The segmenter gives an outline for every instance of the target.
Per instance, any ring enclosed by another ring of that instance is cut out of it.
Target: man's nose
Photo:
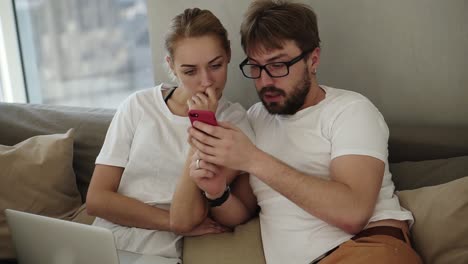
[[[263,87],[272,86],[274,82],[273,78],[267,73],[265,69],[262,69],[260,77],[256,80],[260,83],[261,87]]]

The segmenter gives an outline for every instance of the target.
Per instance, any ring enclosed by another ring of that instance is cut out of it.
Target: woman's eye
[[[183,72],[185,75],[194,75],[195,71],[194,70],[191,70]]]
[[[223,65],[221,64],[215,64],[210,66],[212,67],[210,68],[217,69],[219,68]]]

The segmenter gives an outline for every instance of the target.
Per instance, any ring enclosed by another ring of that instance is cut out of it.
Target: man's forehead
[[[286,41],[279,47],[270,47],[266,45],[262,44],[253,45],[248,51],[247,54],[248,58],[255,60],[267,60],[270,58],[275,57],[282,54],[290,54],[288,53],[293,52],[297,49],[299,49],[296,44],[292,41]]]

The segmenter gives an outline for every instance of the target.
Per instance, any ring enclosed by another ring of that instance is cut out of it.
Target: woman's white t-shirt
[[[187,130],[190,125],[189,117],[183,117],[172,114],[163,99],[162,91],[171,88],[162,84],[157,87],[136,92],[120,105],[111,123],[101,150],[95,163],[125,168],[118,189],[118,193],[131,197],[150,205],[164,209],[169,209],[178,179],[182,175],[184,164],[187,158],[189,147]],[[101,218],[96,218],[94,225],[110,229],[115,237],[117,248],[123,250],[146,254],[158,255],[168,257],[181,257],[181,251],[180,236],[171,232],[121,226]],[[253,140],[254,135],[248,121],[245,110],[239,103],[231,103],[221,98],[216,113],[217,120],[230,122],[239,128]]]

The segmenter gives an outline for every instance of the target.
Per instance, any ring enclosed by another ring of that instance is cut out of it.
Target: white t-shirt
[[[327,96],[318,104],[302,110],[291,116],[270,115],[261,103],[257,103],[248,110],[249,120],[256,136],[257,147],[302,172],[330,180],[329,168],[331,160],[339,156],[353,154],[372,156],[385,162],[385,171],[382,185],[375,210],[369,222],[386,219],[413,220],[411,213],[400,207],[398,199],[394,194],[394,186],[388,166],[388,143],[389,131],[382,115],[368,99],[358,93],[322,86]],[[251,175],[250,182],[261,208],[260,215],[261,231],[265,256],[268,263],[309,263],[324,253],[352,237],[353,236],[335,227],[308,213],[255,177]]]
[[[170,88],[162,84],[157,87],[136,92],[120,105],[111,123],[101,150],[96,160],[96,164],[112,165],[125,168],[118,189],[118,193],[137,199],[147,204],[164,209],[169,209],[178,179],[182,175],[189,148],[187,130],[190,125],[189,118],[174,115],[169,109],[163,99],[162,90]],[[158,255],[168,257],[181,257],[181,249],[180,236],[171,232],[121,226],[101,218],[96,218],[94,225],[104,227],[113,231],[118,249],[145,254]],[[220,99],[216,115],[218,121],[228,121],[240,128],[247,135],[253,139],[253,133],[248,121],[245,109],[239,104]]]

